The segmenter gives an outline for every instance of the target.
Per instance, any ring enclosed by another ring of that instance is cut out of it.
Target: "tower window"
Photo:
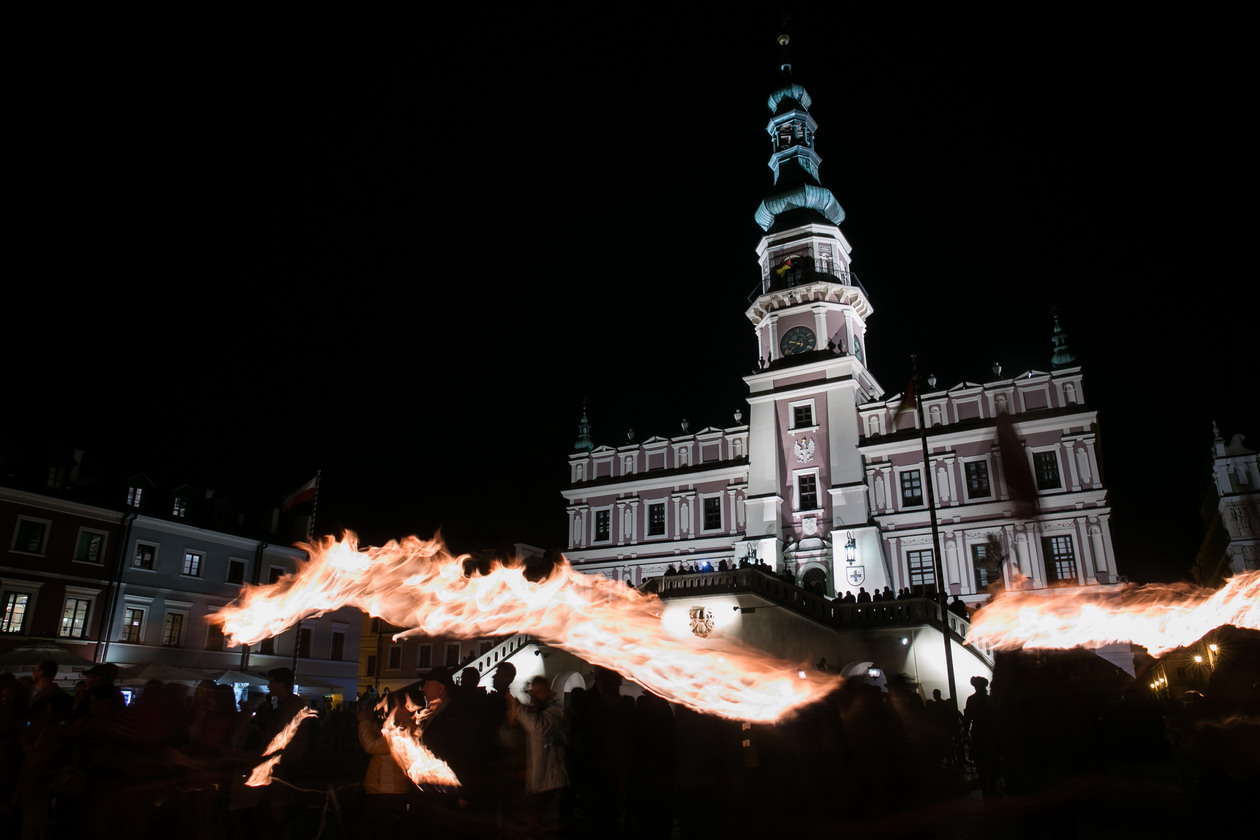
[[[798,497],[799,501],[798,510],[818,510],[817,478],[815,475],[803,475],[798,477]]]
[[[128,488],[127,503],[127,507],[140,508],[144,491],[142,487],[136,486],[132,486]]]
[[[906,471],[901,473],[902,506],[915,506],[923,504],[922,482],[920,469]]]
[[[648,505],[648,528],[647,532],[649,536],[665,535],[665,516],[666,512],[664,503],[656,503]]]
[[[184,518],[187,514],[187,500],[182,496],[176,496],[174,499],[172,509],[172,516],[179,518]]]
[[[596,512],[595,519],[595,541],[606,541],[610,539],[610,511],[606,510],[601,510]]]
[[[793,406],[793,429],[799,428],[810,427],[814,425],[813,414],[813,404],[809,404]]]

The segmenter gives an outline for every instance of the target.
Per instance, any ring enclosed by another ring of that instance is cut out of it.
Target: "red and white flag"
[[[319,473],[292,493],[283,500],[281,508],[284,512],[300,504],[314,500],[318,494],[319,482]]]

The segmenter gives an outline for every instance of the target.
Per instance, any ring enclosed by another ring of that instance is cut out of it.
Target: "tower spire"
[[[586,400],[584,398],[581,413],[578,424],[578,438],[573,447],[574,451],[589,451],[593,449],[594,445],[590,435],[591,425],[588,417]]]
[[[1068,367],[1077,363],[1077,358],[1069,347],[1068,336],[1061,323],[1057,310],[1052,310],[1053,324],[1053,330],[1051,340],[1053,351],[1050,365],[1054,368]]]

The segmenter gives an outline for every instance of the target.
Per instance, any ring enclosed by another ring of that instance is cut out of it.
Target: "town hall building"
[[[1107,492],[1097,454],[1097,412],[1088,402],[1084,378],[1056,318],[1048,369],[1005,374],[997,364],[987,382],[940,383],[929,377],[921,395],[930,455],[924,464],[917,411],[901,411],[902,393],[888,394],[869,369],[866,340],[880,289],[867,291],[852,269],[852,248],[841,228],[846,213],[822,179],[810,94],[786,72],[784,82],[768,99],[773,186],[754,214],[764,233],[756,249],[762,279],[745,311],[762,357],[757,370],[746,378],[749,410],[734,412],[730,425],[691,430],[685,421],[674,435],[596,443],[584,409],[564,494],[568,532],[567,557],[577,568],[639,586],[673,566],[703,569],[762,562],[808,591],[832,597],[887,587],[926,595],[938,587],[929,518],[927,481],[935,491],[945,591],[972,602],[984,599],[986,588],[1020,574],[1033,587],[1114,583],[1117,579]],[[1019,518],[996,446],[997,417],[1009,412],[1039,497],[1036,517]]]

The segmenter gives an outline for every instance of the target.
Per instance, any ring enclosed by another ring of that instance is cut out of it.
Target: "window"
[[[966,479],[968,498],[976,498],[987,497],[991,495],[988,467],[987,463],[983,461],[973,461],[964,463]]]
[[[299,658],[310,658],[311,654],[311,649],[312,631],[308,628],[300,628],[298,632],[297,651]]]
[[[141,636],[144,614],[144,610],[137,608],[126,608],[124,612],[124,619],[122,631],[122,641],[137,644],[141,643]]]
[[[665,525],[666,507],[664,503],[648,504],[648,528],[647,532],[648,536],[665,535]]]
[[[596,512],[595,517],[595,541],[606,541],[610,539],[610,510],[601,510]]]
[[[997,565],[997,559],[992,553],[987,543],[971,545],[971,550],[976,590],[983,589],[996,582],[1001,582],[1001,575]]]
[[[30,602],[30,595],[26,593],[8,592],[5,596],[3,613],[0,617],[0,633],[19,633],[23,631],[24,621]]]
[[[136,545],[135,554],[133,560],[133,567],[148,570],[155,570],[156,564],[157,546],[152,544],[138,543]]]
[[[178,647],[181,641],[184,618],[184,614],[171,612],[166,614],[163,625],[162,638],[162,645],[169,647]]]
[[[229,559],[227,575],[227,582],[235,584],[242,584],[244,579],[245,569],[245,561],[237,559]]]
[[[907,559],[910,585],[920,585],[929,586],[935,583],[933,552],[929,550],[907,552]]]
[[[284,567],[274,566],[269,567],[268,583],[272,584],[276,583],[278,579],[286,573]]]
[[[12,546],[16,552],[42,555],[44,552],[46,539],[50,523],[45,520],[40,520],[19,516]]]
[[[448,668],[459,665],[460,649],[460,644],[448,644],[446,647],[446,656],[445,663]]]
[[[716,496],[703,499],[703,524],[704,530],[720,530],[722,526],[721,496]]]
[[[182,570],[182,574],[189,576],[200,576],[204,554],[194,551],[186,551],[184,557]]]
[[[225,640],[221,624],[210,622],[207,627],[207,632],[205,649],[211,651],[220,651],[224,650]],[[263,653],[270,653],[275,651],[267,651],[268,643],[274,640],[270,638],[262,642]]]
[[[275,637],[269,637],[260,643],[260,653],[264,655],[275,655]]]
[[[99,565],[103,563],[106,534],[98,532],[81,529],[79,533],[75,551],[74,560],[80,563],[86,563]]]
[[[179,518],[184,518],[187,514],[187,500],[184,496],[176,495],[174,499],[172,507],[172,516]]]
[[[1057,455],[1055,451],[1033,453],[1034,465],[1034,472],[1039,490],[1055,489],[1061,486]]]
[[[818,510],[817,476],[811,474],[798,476],[798,510]]]
[[[85,638],[87,630],[87,620],[90,604],[90,600],[86,598],[68,597],[65,601],[59,631],[60,636],[70,638]]]
[[[918,469],[901,472],[901,478],[902,502],[903,506],[913,506],[923,504],[923,498],[921,473]]]
[[[388,661],[387,668],[390,670],[397,670],[401,668],[401,646],[397,644],[392,644],[388,651]]]
[[[792,429],[814,426],[812,403],[801,405],[796,405],[792,407],[793,417]]]
[[[331,659],[335,661],[341,661],[344,657],[344,644],[345,634],[340,632],[333,632],[332,636],[331,655]]]
[[[432,667],[432,645],[424,644],[419,647],[418,654],[418,668],[428,668]]]
[[[138,486],[132,486],[128,488],[127,501],[127,507],[140,508],[142,503],[143,492],[143,488]]]
[[[1043,538],[1043,549],[1046,557],[1047,575],[1050,580],[1056,582],[1077,580],[1077,575],[1073,543],[1071,536],[1060,536]]]

